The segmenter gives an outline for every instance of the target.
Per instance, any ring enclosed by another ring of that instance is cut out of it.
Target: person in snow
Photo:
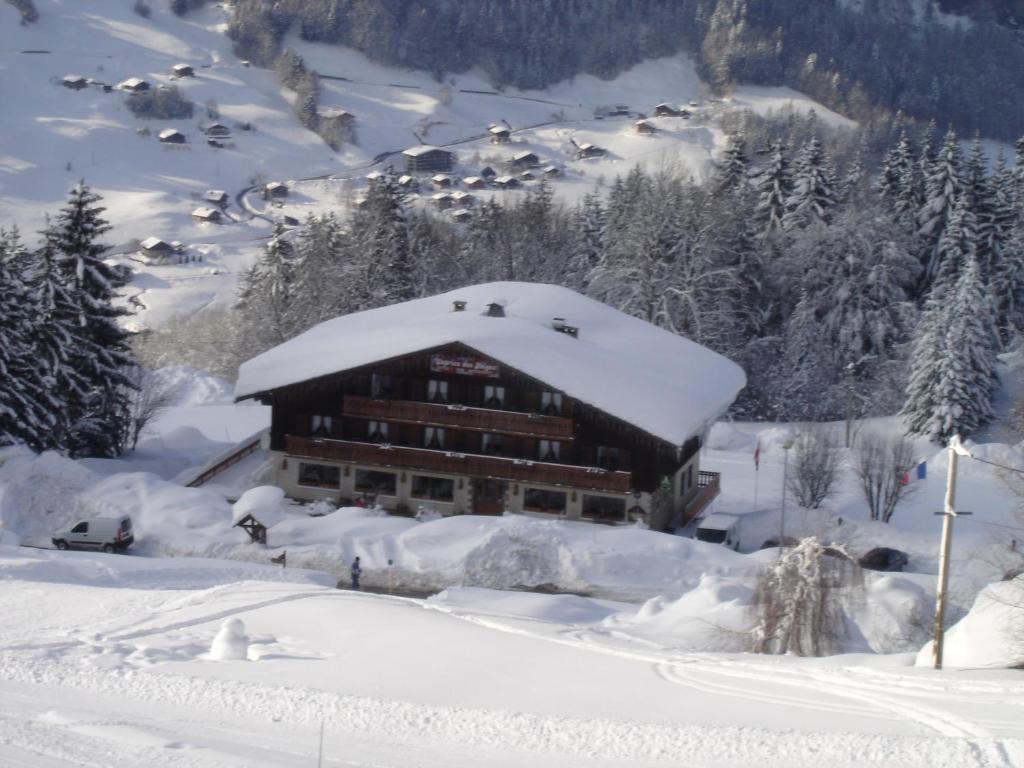
[[[351,577],[351,583],[352,589],[356,590],[360,589],[359,581],[362,570],[360,563],[360,558],[358,555],[353,562],[350,569]]]

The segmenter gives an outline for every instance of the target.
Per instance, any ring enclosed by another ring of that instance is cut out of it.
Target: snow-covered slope
[[[137,273],[131,289],[134,328],[155,327],[171,316],[191,313],[232,298],[238,272],[251,262],[276,219],[342,208],[359,198],[366,184],[364,174],[377,164],[402,161],[387,155],[422,142],[449,145],[457,154],[459,175],[469,175],[527,149],[564,172],[554,186],[556,195],[571,201],[640,163],[651,170],[672,165],[702,176],[725,140],[716,118],[727,109],[813,109],[829,124],[846,125],[850,122],[789,89],[739,88],[728,101],[709,100],[687,56],[646,61],[608,82],[584,75],[537,92],[495,91],[479,71],[450,76],[440,84],[427,73],[380,67],[354,51],[290,38],[287,42],[323,75],[321,105],[346,109],[355,115],[356,142],[335,153],[297,121],[291,110],[291,92],[281,89],[273,72],[242,66],[224,33],[228,9],[214,4],[180,18],[168,12],[166,3],[153,3],[149,20],[132,12],[129,0],[36,0],[41,19],[23,27],[13,6],[0,2],[0,79],[6,104],[0,112],[0,227],[16,224],[29,238],[63,202],[69,186],[83,177],[102,195],[114,230],[106,238]],[[125,93],[95,84],[78,91],[63,87],[60,80],[71,73],[113,86],[130,77],[142,77],[155,86],[176,84],[197,108],[190,120],[142,120],[127,110]],[[137,261],[129,241],[154,236],[187,244],[188,263],[153,267]],[[291,194],[282,204],[269,207],[254,194],[244,201],[266,219],[239,208],[235,195],[260,180],[288,180]],[[207,189],[227,190],[231,198],[224,224],[197,223],[190,217]],[[632,126],[637,116],[661,102],[684,106],[693,100],[692,118],[653,118],[654,135],[638,135]],[[202,129],[211,122],[206,105],[216,104],[220,121],[233,129],[227,148],[209,147]],[[487,125],[505,121],[512,129],[512,143],[498,147],[487,140]],[[577,160],[575,144],[592,143],[608,151],[605,157]],[[187,135],[185,145],[160,144],[155,134],[170,127]],[[630,116],[595,118],[595,110],[618,104],[629,106]],[[179,62],[195,67],[195,77],[173,80],[170,67]],[[523,192],[481,191],[477,197],[514,196]]]

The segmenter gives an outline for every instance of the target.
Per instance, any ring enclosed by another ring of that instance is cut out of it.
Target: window
[[[454,480],[445,478],[420,475],[413,475],[411,495],[416,498],[449,502],[453,500],[454,494]]]
[[[75,527],[71,529],[71,533],[88,533],[88,522],[80,522]]]
[[[397,477],[395,473],[370,470],[357,469],[355,475],[355,487],[356,491],[392,496],[396,495]]]
[[[688,478],[687,485],[688,488],[692,488],[694,480],[693,479],[693,472],[694,468],[692,464],[688,468],[687,474]]]
[[[429,380],[428,385],[428,401],[434,403],[448,403],[448,382],[439,380]]]
[[[560,444],[558,441],[544,440],[539,440],[539,456],[540,460],[549,462],[554,461],[558,461],[560,457]]]
[[[548,415],[560,415],[562,412],[562,393],[547,392],[542,392],[541,399],[541,413]]]
[[[371,376],[371,396],[376,399],[390,398],[392,394],[392,378],[390,375],[374,373]]]
[[[481,435],[482,445],[482,450],[484,453],[499,454],[503,453],[503,436],[498,434],[485,433]]]
[[[434,449],[444,449],[445,432],[445,428],[425,427],[424,432],[424,447]]]
[[[336,489],[340,487],[340,467],[328,465],[305,463],[299,463],[299,485],[314,487]]]
[[[500,409],[504,407],[505,395],[505,389],[503,386],[489,385],[485,385],[484,392],[484,405],[489,408],[495,408]]]
[[[371,442],[384,443],[388,442],[388,438],[389,432],[388,427],[388,423],[379,421],[368,421],[368,438]]]
[[[332,434],[333,420],[331,416],[313,415],[311,418],[311,435],[315,437],[327,437]]]
[[[615,471],[619,469],[620,461],[619,450],[613,447],[599,446],[597,449],[597,465],[609,471]]]
[[[565,514],[567,498],[566,492],[545,490],[527,487],[524,491],[524,509],[529,511],[542,512],[552,514]]]
[[[625,518],[626,504],[624,498],[590,495],[584,494],[583,499],[582,517],[592,520],[604,522],[623,522]]]

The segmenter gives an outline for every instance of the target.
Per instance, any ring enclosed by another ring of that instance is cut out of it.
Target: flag
[[[754,460],[755,467],[755,471],[759,471],[759,462],[761,449],[760,446],[760,442],[758,439],[753,456]]]
[[[922,460],[917,467],[917,478],[922,480],[926,478],[927,474],[926,461]]]

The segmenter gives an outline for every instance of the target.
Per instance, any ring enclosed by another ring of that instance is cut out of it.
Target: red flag
[[[758,439],[753,456],[755,465],[755,470],[759,472],[759,461],[761,449],[759,439]]]

